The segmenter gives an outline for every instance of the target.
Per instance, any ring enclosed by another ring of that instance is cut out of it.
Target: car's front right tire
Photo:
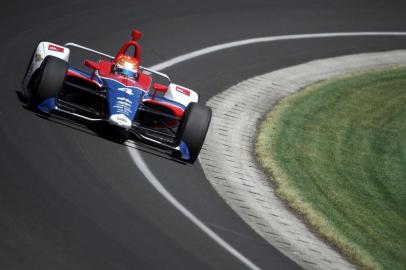
[[[183,141],[187,145],[189,152],[190,157],[188,162],[193,163],[197,158],[203,145],[210,124],[212,112],[210,108],[201,104],[197,103],[190,103],[185,110],[182,122],[180,128],[180,141]]]

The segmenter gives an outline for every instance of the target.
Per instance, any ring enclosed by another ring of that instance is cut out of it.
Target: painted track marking
[[[325,33],[303,34],[273,36],[254,38],[225,43],[208,47],[185,54],[179,56],[168,60],[150,67],[151,69],[162,70],[169,67],[182,62],[190,60],[197,57],[215,52],[226,49],[252,44],[270,42],[289,40],[308,39],[321,38],[344,37],[376,36],[406,36],[406,32],[345,32],[341,33]]]
[[[272,36],[248,39],[221,44],[201,49],[176,57],[155,65],[149,68],[159,71],[172,66],[192,59],[204,55],[222,50],[251,44],[289,40],[309,39],[316,38],[349,37],[372,36],[406,36],[406,32],[347,32],[343,33],[324,33],[306,34],[290,35]],[[176,208],[188,219],[219,245],[235,257],[250,269],[253,270],[259,270],[260,268],[229,244],[201,221],[171,194],[160,182],[151,171],[139,152],[138,150],[128,147],[127,148],[130,156],[137,167],[154,188],[171,204]]]
[[[240,253],[213,231],[193,214],[174,197],[160,182],[151,171],[145,162],[140,153],[140,152],[135,149],[131,149],[135,151],[130,151],[131,156],[139,169],[149,181],[155,189],[186,217],[206,234],[222,247],[230,253],[237,258],[249,268],[253,270],[260,270],[260,268]]]

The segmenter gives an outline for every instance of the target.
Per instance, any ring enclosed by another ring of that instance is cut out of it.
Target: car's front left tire
[[[52,98],[56,99],[63,86],[63,85],[68,68],[68,63],[63,60],[53,56],[47,56],[42,63],[36,75],[31,79],[33,80],[30,84],[31,93],[27,101],[27,105],[32,108],[34,108],[40,104],[48,99]]]

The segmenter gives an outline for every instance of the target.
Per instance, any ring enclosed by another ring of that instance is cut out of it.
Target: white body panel
[[[186,107],[190,102],[194,102],[197,103],[198,101],[198,94],[194,91],[188,88],[172,83],[171,82],[164,96],[166,98],[177,102],[185,106]]]
[[[44,41],[39,43],[35,51],[31,62],[27,72],[24,78],[23,85],[23,94],[26,95],[26,89],[31,78],[34,73],[41,65],[46,56],[53,56],[61,59],[67,62],[69,61],[70,49],[53,43]]]

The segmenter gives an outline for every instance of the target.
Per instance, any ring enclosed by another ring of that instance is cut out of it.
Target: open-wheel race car
[[[123,142],[132,136],[141,141],[170,151],[178,158],[191,163],[195,161],[202,147],[211,119],[211,109],[198,102],[198,94],[191,89],[172,83],[169,77],[163,73],[140,66],[140,47],[137,41],[141,35],[140,31],[132,30],[132,39],[124,43],[115,57],[74,43],[68,43],[62,46],[54,43],[43,41],[38,44],[33,53],[23,80],[21,94],[28,108],[39,111],[48,115],[55,113],[72,117],[88,122],[107,123],[108,128],[113,130],[119,140]],[[98,61],[85,60],[84,63],[90,71],[76,68],[68,63],[72,47],[98,56]]]

